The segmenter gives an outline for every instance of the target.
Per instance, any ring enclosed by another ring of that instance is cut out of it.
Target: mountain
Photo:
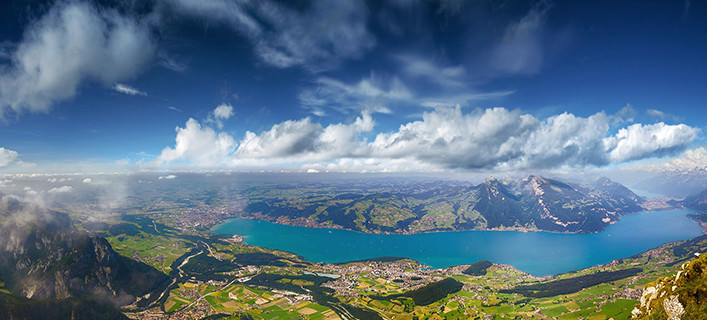
[[[67,215],[20,201],[11,197],[2,196],[0,200],[0,250],[0,280],[7,291],[16,296],[32,299],[32,303],[39,304],[36,299],[50,299],[49,306],[57,299],[76,302],[81,300],[65,300],[72,298],[80,298],[89,297],[107,301],[114,305],[125,305],[133,302],[136,297],[148,294],[168,281],[167,276],[147,265],[122,256],[116,253],[104,238],[90,235],[75,228]],[[4,302],[23,303],[23,299],[3,299]]]
[[[493,179],[488,179],[479,186],[483,194],[488,194],[488,189],[502,197],[487,197],[494,205],[485,204],[477,209],[486,219],[488,223],[487,227],[491,228],[534,225],[537,229],[554,231],[575,232],[594,232],[602,230],[607,224],[615,222],[623,214],[642,210],[640,204],[643,200],[625,187],[606,178],[599,179],[590,186],[580,186],[537,176],[530,176],[518,181],[509,180],[505,184]],[[483,196],[480,203],[486,202]]]
[[[643,210],[641,204],[644,200],[626,187],[607,178],[601,178],[588,185],[579,185],[537,176],[529,176],[523,179],[499,179],[491,177],[478,185],[447,181],[360,186],[344,185],[311,186],[302,184],[292,184],[248,189],[245,193],[249,201],[244,211],[246,216],[289,224],[312,226],[339,227],[366,232],[384,232],[399,233],[483,229],[506,229],[543,230],[561,232],[597,232],[617,221],[621,215]],[[317,195],[309,197],[300,197],[304,193]]]
[[[688,215],[692,218],[697,221],[705,228],[707,228],[707,189],[701,192],[687,197],[682,201],[677,201],[673,204],[681,205],[687,208],[693,209],[698,212]]]
[[[707,212],[707,189],[699,193],[689,196],[684,199],[681,203],[685,207],[696,210],[702,212]]]
[[[682,198],[694,194],[696,190],[702,190],[707,189],[707,167],[695,167],[697,168],[666,170],[636,171],[635,176],[640,182],[641,189],[654,193],[671,197]]]
[[[590,185],[596,190],[602,192],[609,198],[611,198],[621,202],[622,204],[630,206],[643,202],[645,199],[639,196],[632,191],[628,188],[619,183],[613,181],[608,178],[604,177],[599,177]]]

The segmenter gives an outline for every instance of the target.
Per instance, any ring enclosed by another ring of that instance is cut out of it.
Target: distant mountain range
[[[653,171],[648,172],[638,171],[645,178],[637,177],[641,189],[650,192],[671,197],[682,198],[695,194],[696,191],[707,189],[707,168],[691,168],[693,169]]]
[[[544,230],[558,232],[590,233],[601,231],[608,225],[617,221],[621,215],[643,210],[641,204],[644,200],[626,187],[607,178],[600,178],[587,185],[579,185],[536,176],[529,176],[522,179],[498,179],[491,177],[478,185],[444,181],[411,185],[389,185],[381,188],[291,185],[277,187],[277,193],[266,193],[251,190],[250,201],[245,210],[247,216],[298,225],[340,227],[357,231],[402,233],[459,230],[492,229]],[[298,196],[305,191],[316,196],[304,198]]]
[[[679,205],[697,211],[696,213],[689,215],[694,219],[700,223],[704,228],[707,228],[707,189],[701,192],[687,197],[681,201],[672,201],[673,205]]]
[[[701,192],[687,197],[679,203],[683,205],[683,206],[699,211],[703,212],[707,212],[707,189]]]

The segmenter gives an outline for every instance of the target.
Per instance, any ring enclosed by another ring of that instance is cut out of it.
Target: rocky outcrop
[[[632,312],[632,319],[667,319],[671,320],[688,319],[707,319],[707,254],[695,254],[699,256],[689,262],[682,264],[680,270],[673,276],[664,277],[645,287],[639,301],[640,303]]]
[[[0,244],[0,279],[12,293],[26,298],[53,299],[88,296],[100,296],[109,298],[118,305],[131,303],[136,296],[145,295],[168,280],[167,276],[147,265],[122,256],[115,252],[104,238],[93,236],[75,229],[67,215],[42,208],[0,195]]]

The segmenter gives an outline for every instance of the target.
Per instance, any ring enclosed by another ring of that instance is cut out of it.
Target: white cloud
[[[300,92],[298,98],[302,106],[309,109],[314,115],[321,116],[326,114],[325,109],[333,109],[343,113],[360,113],[361,111],[383,113],[392,113],[392,106],[418,106],[431,107],[467,105],[475,101],[496,99],[513,94],[516,91],[510,90],[487,92],[477,92],[462,86],[461,78],[458,79],[460,87],[456,87],[449,83],[445,84],[453,88],[446,93],[432,96],[419,96],[412,92],[405,83],[397,77],[383,78],[372,75],[353,83],[349,83],[328,77],[320,77],[315,80],[313,86]],[[450,79],[444,80],[438,79],[432,81],[453,81]],[[424,69],[424,67],[415,67],[415,69]]]
[[[210,127],[202,126],[197,120],[190,118],[186,123],[184,128],[176,127],[177,134],[174,148],[165,147],[155,161],[155,164],[160,165],[171,163],[177,161],[184,161],[192,165],[200,167],[207,167],[223,165],[227,162],[229,156],[234,150],[236,146],[236,142],[231,136],[226,133],[217,133]]]
[[[662,119],[665,117],[665,113],[659,110],[655,109],[647,109],[646,112],[650,117],[658,119]]]
[[[136,96],[135,95],[147,96],[147,93],[139,90],[135,88],[124,84],[118,83],[111,88],[115,91],[124,94]]]
[[[301,153],[314,151],[315,147],[316,141],[322,130],[322,126],[317,123],[312,123],[310,118],[306,118],[301,120],[289,120],[279,124],[274,125],[270,130],[263,132],[259,135],[253,132],[247,131],[236,152],[236,156],[240,158],[267,158],[288,156]]]
[[[140,22],[124,16],[113,10],[99,10],[89,4],[75,1],[67,2],[62,1],[53,6],[45,16],[30,24],[17,48],[12,54],[11,64],[0,72],[0,116],[4,115],[10,110],[18,114],[24,112],[47,112],[53,102],[70,98],[75,95],[81,83],[87,80],[98,81],[108,86],[116,82],[135,76],[152,57],[154,48],[148,26]]]
[[[545,20],[549,9],[549,2],[543,1],[539,1],[521,20],[508,26],[503,36],[491,52],[491,63],[493,67],[502,72],[510,74],[536,74],[540,69],[543,62],[543,44],[542,44]]]
[[[611,118],[612,125],[620,125],[627,122],[630,123],[634,122],[637,111],[633,108],[631,104],[627,104],[615,114]]]
[[[0,147],[0,168],[8,166],[17,162],[18,160],[18,154],[16,151]]]
[[[681,120],[678,116],[656,109],[647,109],[645,112],[652,120],[657,121],[672,121],[677,122]]]
[[[223,127],[223,120],[226,120],[232,117],[234,113],[233,108],[230,104],[224,104],[226,103],[218,105],[212,112],[210,112],[205,122],[211,122],[216,123],[219,129]]]
[[[158,180],[172,180],[177,178],[177,176],[172,174],[164,176],[160,176],[159,175]]]
[[[233,108],[231,105],[227,104],[222,104],[218,106],[213,110],[213,114],[216,119],[220,119],[225,120],[230,118],[233,114]]]
[[[644,164],[631,167],[631,169],[651,171],[679,172],[697,170],[707,170],[707,150],[703,147],[700,147],[686,150],[680,157],[676,157],[665,161],[645,165]]]
[[[323,125],[308,118],[286,121],[274,125],[268,130],[258,133],[247,131],[237,148],[233,138],[225,133],[217,133],[209,127],[202,128],[195,120],[189,119],[186,129],[178,128],[176,148],[165,148],[156,162],[160,164],[176,161],[199,167],[214,165],[243,167],[296,167],[321,171],[391,171],[440,170],[454,168],[477,170],[505,170],[548,169],[570,167],[595,167],[670,154],[682,150],[697,138],[699,130],[683,124],[671,125],[660,123],[649,125],[636,124],[621,129],[614,135],[610,135],[610,118],[602,112],[586,117],[564,113],[539,120],[531,115],[502,108],[478,109],[470,113],[463,113],[461,107],[451,108],[443,107],[424,113],[422,119],[401,125],[399,129],[391,132],[378,133],[372,141],[368,141],[366,134],[372,132],[375,122],[369,113],[364,113],[352,122]]]
[[[84,178],[82,181],[83,183],[88,184],[92,183],[92,179],[90,178]]]
[[[290,120],[274,125],[271,129],[258,134],[248,131],[243,139],[234,155],[235,160],[282,158],[299,158],[299,161],[311,161],[330,160],[342,157],[358,156],[365,153],[365,146],[359,138],[359,134],[371,131],[375,124],[369,113],[365,113],[361,116],[356,118],[354,122],[349,124],[338,123],[329,125],[325,127],[318,123],[313,123],[309,117],[295,121]]]
[[[248,130],[238,145],[231,135],[224,132],[217,133],[212,127],[203,126],[193,119],[188,120],[185,128],[178,128],[175,148],[166,147],[152,164],[165,165],[176,163],[199,167],[230,166],[244,165],[249,166],[261,166],[277,162],[284,163],[308,161],[327,161],[341,157],[347,157],[365,154],[365,141],[360,140],[360,134],[373,130],[374,122],[369,113],[364,113],[350,124],[336,123],[325,127],[306,118],[299,120],[291,120],[273,125],[270,129],[257,134]]]
[[[660,156],[684,149],[688,143],[696,139],[700,131],[699,129],[690,127],[684,124],[672,125],[667,125],[662,122],[650,125],[636,124],[620,129],[618,133],[613,137],[605,138],[604,143],[610,151],[609,156],[613,162],[624,162],[630,160],[645,158],[647,156]]]
[[[405,124],[396,132],[378,135],[371,145],[371,154],[378,158],[397,158],[413,156],[417,159],[453,168],[482,169],[522,169],[555,168],[566,166],[598,166],[669,154],[683,149],[697,137],[698,130],[683,124],[677,125],[667,125],[660,123],[646,126],[638,124],[622,129],[614,136],[609,136],[609,120],[605,114],[599,113],[585,118],[566,113],[550,117],[542,121],[530,115],[499,108],[480,110],[470,114],[463,114],[460,109],[441,108],[433,112],[424,113],[423,120]]]
[[[343,0],[312,2],[298,9],[272,1],[238,1],[216,0],[209,1],[193,0],[166,1],[171,6],[183,14],[198,16],[211,21],[219,21],[225,23],[250,41],[258,58],[270,65],[282,68],[297,66],[303,66],[313,71],[318,71],[330,69],[338,65],[341,59],[357,58],[375,46],[376,40],[372,33],[367,28],[368,11],[364,2]]]
[[[59,187],[55,187],[48,190],[48,193],[52,194],[65,193],[71,192],[73,189],[73,187],[71,186],[63,186]]]
[[[319,112],[323,107],[330,108],[344,112],[348,112],[353,111],[359,113],[362,109],[369,112],[392,113],[388,106],[390,103],[398,103],[402,101],[408,101],[412,99],[413,95],[409,89],[397,77],[391,78],[388,82],[371,75],[370,77],[361,79],[360,81],[354,84],[350,84],[328,77],[320,77],[315,80],[313,87],[303,90],[299,95],[300,104]]]
[[[532,116],[521,114],[517,111],[511,111],[501,108],[488,109],[465,115],[461,112],[461,108],[456,108],[440,108],[432,112],[425,112],[422,120],[404,124],[395,132],[378,134],[370,145],[372,154],[378,158],[397,158],[410,157],[447,167],[484,168],[492,167],[518,157],[522,155],[521,147],[532,131],[540,125]]]
[[[458,88],[466,85],[465,76],[466,78],[466,70],[462,65],[443,67],[433,63],[427,59],[419,57],[407,55],[396,56],[401,64],[403,73],[414,78],[419,78],[430,81],[442,87],[449,88]]]

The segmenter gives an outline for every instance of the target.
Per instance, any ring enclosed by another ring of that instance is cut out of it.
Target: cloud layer
[[[175,146],[173,148],[167,147],[163,150],[156,160],[159,165],[176,161],[180,161],[201,167],[207,167],[224,165],[237,144],[233,138],[226,133],[216,133],[214,129],[201,125],[197,120],[190,118],[183,129],[179,127],[175,129],[177,133]]]
[[[112,10],[100,10],[89,4],[80,2],[58,2],[48,13],[27,28],[21,41],[11,56],[10,68],[0,69],[0,117],[5,115],[9,109],[18,114],[25,112],[47,112],[53,102],[70,98],[75,95],[81,83],[85,81],[97,81],[109,86],[116,82],[135,76],[151,58],[155,49],[149,30],[145,25],[135,19],[124,16]]]
[[[422,119],[401,125],[398,130],[370,135],[374,128],[375,122],[369,113],[364,113],[352,122],[323,125],[307,118],[279,123],[260,133],[247,131],[239,143],[227,133],[218,133],[208,126],[201,126],[195,119],[189,119],[184,128],[178,128],[175,148],[166,148],[155,162],[162,165],[175,162],[200,167],[217,166],[244,167],[296,165],[303,169],[320,170],[336,169],[343,171],[382,171],[394,168],[398,171],[443,169],[492,170],[525,170],[570,167],[602,166],[670,154],[683,150],[698,136],[700,130],[683,124],[669,125],[662,122],[648,125],[634,124],[611,133],[611,118],[601,112],[583,118],[566,112],[543,119],[518,111],[501,108],[478,109],[465,114],[460,107],[452,108],[442,107],[423,114]]]

